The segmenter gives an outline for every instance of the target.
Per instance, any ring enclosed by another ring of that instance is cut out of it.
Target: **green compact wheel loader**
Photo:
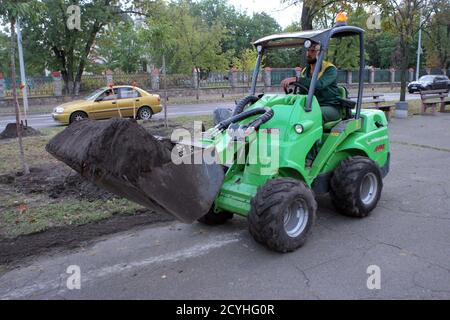
[[[364,63],[364,31],[359,28],[345,25],[322,30],[278,34],[262,38],[254,43],[258,53],[250,95],[238,102],[232,113],[223,109],[215,111],[215,127],[202,133],[196,141],[174,138],[170,146],[147,133],[133,120],[117,119],[101,122],[86,120],[71,125],[48,144],[47,150],[95,183],[113,192],[143,205],[172,215],[185,222],[199,221],[209,225],[224,223],[236,215],[247,218],[249,230],[256,241],[276,251],[283,252],[293,251],[304,244],[315,220],[318,205],[315,198],[317,194],[329,193],[336,210],[344,215],[360,218],[367,216],[378,204],[383,185],[382,180],[389,171],[389,148],[388,123],[383,111],[361,108],[364,82],[359,80],[357,101],[348,100],[346,88],[340,88],[341,118],[331,122],[324,122],[321,108],[314,94],[320,68],[315,68],[309,88],[293,82],[293,90],[280,94],[256,94],[258,73],[265,53],[282,48],[308,47],[311,43],[318,43],[322,47],[316,64],[321,66],[331,38],[358,36],[360,45],[359,62],[359,79],[363,79]],[[81,145],[82,150],[73,151],[73,144]]]

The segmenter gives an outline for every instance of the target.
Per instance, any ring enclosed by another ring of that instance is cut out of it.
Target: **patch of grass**
[[[0,219],[0,224],[2,227],[0,231],[0,236],[12,238],[21,235],[43,231],[52,227],[61,226],[77,226],[102,220],[108,218],[117,213],[124,214],[133,214],[140,206],[124,199],[114,199],[106,201],[98,200],[91,202],[72,199],[67,199],[61,202],[48,203],[44,205],[35,206],[22,203],[1,212]]]
[[[45,151],[45,146],[51,137],[52,137],[63,128],[50,128],[41,130],[43,136],[23,137],[23,142],[25,158],[29,166],[38,166],[43,164],[54,163],[56,164],[58,161]],[[14,138],[12,139],[6,139],[0,140],[0,174],[21,171],[21,167],[19,159],[19,150],[18,139]]]

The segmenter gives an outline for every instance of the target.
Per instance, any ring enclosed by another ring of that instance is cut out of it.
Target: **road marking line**
[[[136,261],[129,263],[122,263],[109,266],[83,273],[81,279],[82,283],[81,287],[83,287],[83,283],[92,282],[99,278],[131,270],[137,268],[144,267],[159,263],[175,262],[180,260],[187,259],[204,255],[215,249],[219,248],[232,243],[240,241],[239,236],[244,232],[238,232],[210,239],[206,239],[209,243],[196,245],[188,248],[170,253],[148,258],[140,261]],[[61,277],[59,273],[56,280],[50,280],[42,283],[36,284],[21,288],[15,289],[5,294],[0,296],[1,300],[12,299],[18,299],[32,296],[40,291],[46,292],[59,289],[54,296],[70,291],[65,288],[66,276]]]

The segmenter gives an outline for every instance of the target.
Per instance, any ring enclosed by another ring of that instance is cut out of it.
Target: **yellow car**
[[[99,89],[87,96],[82,100],[78,100],[63,104],[54,108],[52,115],[53,119],[61,123],[67,124],[87,118],[94,119],[106,119],[114,117],[132,117],[136,116],[137,119],[149,120],[153,114],[160,112],[162,109],[160,96],[155,94],[151,94],[137,87],[127,86],[113,86],[112,88],[106,87]]]

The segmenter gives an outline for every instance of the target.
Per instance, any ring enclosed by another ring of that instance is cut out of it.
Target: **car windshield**
[[[97,89],[97,90],[88,95],[83,98],[86,100],[91,101],[96,99],[100,94],[104,92],[104,89]]]
[[[423,76],[419,78],[419,81],[422,82],[432,82],[434,79],[434,77],[429,75],[425,76]]]

